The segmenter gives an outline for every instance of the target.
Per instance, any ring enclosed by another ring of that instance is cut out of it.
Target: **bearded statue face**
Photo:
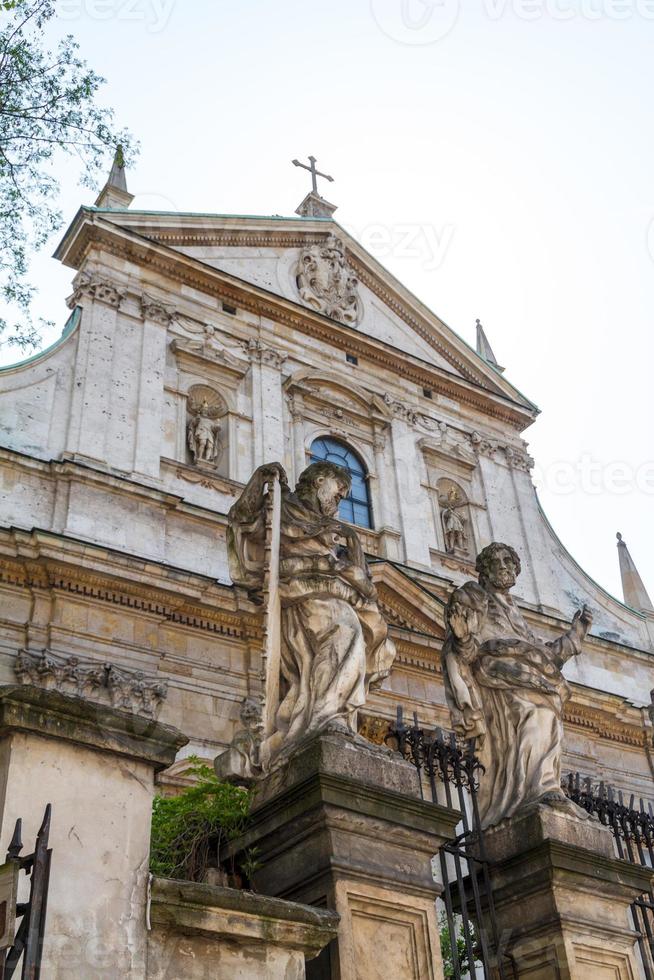
[[[486,569],[486,575],[489,582],[492,587],[501,591],[508,591],[515,585],[518,574],[518,570],[513,555],[507,549],[499,548],[494,551],[487,564]]]
[[[341,500],[347,496],[349,489],[338,477],[330,475],[325,475],[317,478],[315,486],[316,495],[320,511],[324,515],[328,517],[332,517],[336,516]]]

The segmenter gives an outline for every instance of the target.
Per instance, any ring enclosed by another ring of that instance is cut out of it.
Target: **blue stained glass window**
[[[352,479],[352,487],[349,496],[340,502],[339,517],[343,520],[356,525],[367,528],[372,528],[372,515],[366,469],[357,455],[345,444],[330,437],[323,437],[314,441],[311,447],[311,462],[327,460],[341,466],[349,471]]]

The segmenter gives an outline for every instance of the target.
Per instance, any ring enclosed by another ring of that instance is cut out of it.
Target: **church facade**
[[[586,602],[595,619],[583,656],[565,668],[574,693],[565,711],[565,771],[579,771],[647,799],[654,797],[650,692],[654,685],[654,611],[622,542],[620,546],[628,605],[609,595],[578,566],[558,540],[538,504],[524,435],[538,409],[503,376],[480,326],[477,351],[468,346],[339,226],[323,198],[310,193],[294,218],[140,212],[132,209],[122,174],[115,170],[96,206],[80,208],[55,254],[72,272],[71,316],[58,343],[22,363],[0,369],[0,668],[2,683],[40,685],[141,713],[179,728],[190,741],[159,779],[163,785],[182,783],[190,753],[210,761],[231,742],[245,698],[256,696],[260,686],[261,610],[229,577],[226,545],[227,513],[258,465],[279,460],[293,484],[310,460],[329,459],[349,468],[354,487],[340,514],[359,531],[398,654],[391,675],[372,696],[359,720],[363,735],[379,741],[399,703],[425,726],[450,727],[441,670],[445,604],[453,589],[475,575],[475,555],[492,540],[507,542],[520,554],[524,570],[515,592],[524,616],[538,635],[554,636]]]

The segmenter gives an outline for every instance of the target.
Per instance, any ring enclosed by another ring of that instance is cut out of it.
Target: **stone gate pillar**
[[[116,980],[142,980],[146,970],[146,908],[151,816],[155,773],[170,765],[187,739],[172,727],[76,697],[29,686],[0,686],[0,854],[6,852],[17,817],[23,819],[23,840],[34,840],[47,802],[52,804],[50,844],[53,850],[42,971],[47,980]]]
[[[366,744],[363,739],[329,734],[310,739],[286,764],[263,781],[256,795],[249,830],[231,847],[236,853],[255,846],[262,866],[255,876],[256,888],[263,893],[337,911],[341,915],[338,936],[318,958],[307,965],[307,980],[375,980],[384,976],[399,980],[440,980],[443,975],[435,903],[441,888],[432,875],[431,863],[443,842],[453,836],[459,812],[420,800],[415,769],[389,750]]]
[[[629,905],[649,888],[653,870],[615,859],[611,832],[594,820],[581,821],[546,806],[538,805],[484,832],[487,856],[491,864],[491,879],[505,972],[513,980],[590,980],[635,980],[640,974],[635,955],[635,934]]]

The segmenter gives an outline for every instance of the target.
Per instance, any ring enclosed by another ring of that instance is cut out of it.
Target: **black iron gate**
[[[398,706],[396,720],[386,737],[388,741],[394,741],[399,752],[415,766],[423,799],[427,790],[432,802],[460,809],[462,815],[455,839],[444,845],[439,854],[452,976],[456,980],[464,976],[506,979],[506,972],[503,964],[488,867],[477,804],[478,779],[482,766],[476,757],[474,740],[462,741],[453,733],[437,729],[430,733],[419,727],[415,714],[412,726],[404,723],[402,708]]]
[[[38,980],[40,975],[52,850],[48,846],[52,805],[48,804],[36,840],[34,852],[22,857],[22,819],[17,820],[5,863],[0,869],[3,891],[0,907],[0,932],[5,938],[4,948],[0,949],[0,974],[4,980],[11,980],[22,956],[21,980]],[[29,900],[25,903],[15,901],[21,871],[30,877]],[[15,924],[19,919],[20,923],[14,934]]]

